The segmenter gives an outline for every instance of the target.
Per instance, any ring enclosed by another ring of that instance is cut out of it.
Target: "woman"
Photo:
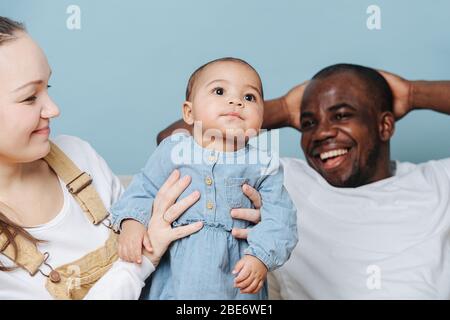
[[[0,17],[0,203],[5,210],[0,210],[0,235],[6,235],[15,246],[13,234],[20,235],[35,243],[40,252],[48,252],[48,257],[39,272],[32,276],[4,255],[0,253],[0,299],[52,299],[45,286],[50,269],[44,270],[50,266],[60,266],[78,259],[102,246],[108,238],[110,231],[104,224],[94,225],[86,217],[84,212],[68,191],[62,181],[43,159],[50,152],[50,120],[58,116],[60,111],[48,94],[48,84],[51,73],[45,54],[27,33],[22,25],[4,17]],[[118,260],[111,268],[92,288],[85,299],[138,299],[145,280],[149,276],[172,241],[191,234],[202,228],[201,222],[173,229],[170,224],[199,199],[192,195],[174,203],[190,182],[189,176],[181,178],[175,170],[159,191],[154,203],[152,217],[149,226],[151,245],[140,265],[130,264]],[[93,176],[93,184],[107,210],[122,192],[122,186],[105,162],[88,143],[74,137],[60,136],[53,141],[80,169]],[[246,236],[241,229],[239,236]]]

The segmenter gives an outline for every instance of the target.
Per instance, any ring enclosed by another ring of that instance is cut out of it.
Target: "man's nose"
[[[322,121],[318,123],[318,124],[315,131],[314,130],[313,140],[318,141],[322,141],[327,139],[336,137],[338,133],[338,132],[337,128],[332,125],[329,121]]]
[[[234,105],[239,107],[243,107],[243,105],[244,105],[242,100],[238,98],[231,98],[228,103],[230,104],[228,105]]]

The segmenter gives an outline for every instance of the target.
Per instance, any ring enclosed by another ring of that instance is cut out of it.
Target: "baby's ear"
[[[185,101],[183,104],[182,110],[183,116],[183,120],[189,125],[193,125],[194,121],[193,115],[192,112],[192,103],[189,101]]]

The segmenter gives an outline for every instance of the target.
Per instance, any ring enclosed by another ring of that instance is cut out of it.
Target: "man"
[[[283,98],[266,103],[266,127],[280,127],[288,124],[300,129],[302,133],[301,145],[307,161],[296,159],[283,159],[285,174],[285,185],[298,210],[299,243],[289,261],[273,274],[278,280],[281,298],[289,299],[450,299],[450,158],[418,165],[391,161],[389,141],[394,132],[396,121],[412,110],[425,107],[450,115],[450,82],[410,82],[388,73],[383,73],[384,78],[373,69],[352,65],[341,64],[328,67],[316,74],[308,84],[296,87]],[[301,105],[301,111],[296,110],[295,105]]]

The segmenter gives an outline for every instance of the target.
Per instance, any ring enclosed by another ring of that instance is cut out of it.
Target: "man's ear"
[[[182,110],[183,116],[183,120],[189,125],[193,125],[194,121],[194,118],[192,112],[192,103],[189,101],[185,101],[183,104]]]
[[[393,135],[395,131],[395,118],[392,112],[384,112],[380,114],[379,129],[379,136],[382,141],[385,142],[389,141]]]

